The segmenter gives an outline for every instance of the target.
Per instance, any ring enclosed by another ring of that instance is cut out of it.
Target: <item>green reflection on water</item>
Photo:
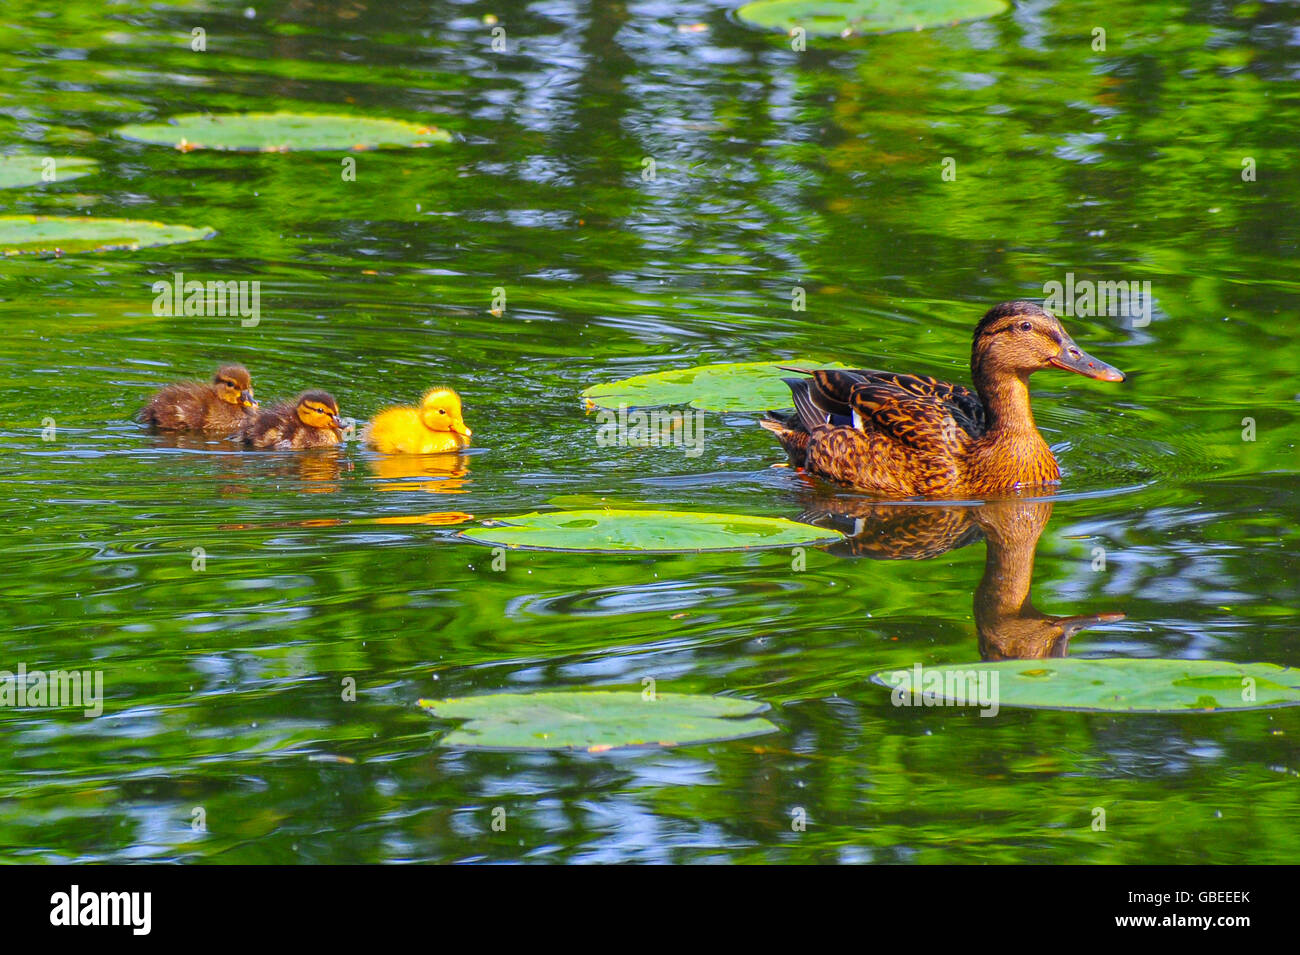
[[[89,156],[101,165],[93,177],[0,193],[0,213],[121,216],[211,225],[219,236],[191,246],[5,264],[1,282],[0,567],[7,624],[0,667],[103,669],[107,712],[9,710],[0,839],[11,858],[349,862],[394,859],[1091,862],[1285,861],[1295,858],[1296,712],[1117,718],[1071,713],[895,710],[865,675],[882,667],[978,659],[983,541],[918,560],[862,560],[814,549],[797,572],[788,553],[637,557],[510,553],[505,570],[429,515],[509,516],[573,499],[798,518],[811,499],[751,414],[710,415],[700,457],[673,447],[602,447],[576,396],[590,384],[673,367],[818,355],[966,380],[970,328],[987,306],[1065,279],[1151,281],[1157,307],[1145,328],[1111,317],[1065,319],[1077,341],[1131,373],[1118,389],[1045,373],[1034,378],[1035,416],[1062,463],[1063,485],[1035,551],[1033,599],[1052,614],[1126,613],[1126,619],[1074,635],[1071,654],[1221,658],[1296,665],[1296,249],[1300,191],[1291,121],[1300,50],[1271,6],[1052,4],[953,29],[811,44],[806,54],[728,21],[723,8],[493,5],[513,42],[497,55],[476,6],[439,3],[294,3],[175,5],[125,15],[99,4],[20,2],[0,12],[0,126],[5,152]],[[396,469],[355,446],[325,455],[252,455],[144,435],[129,417],[159,383],[207,373],[223,359],[247,363],[263,401],[323,386],[358,420],[444,380],[463,394],[476,445],[458,463]],[[440,752],[414,700],[496,690],[638,685],[648,675],[663,689],[770,701],[782,735],[629,757]],[[438,124],[463,138],[445,149],[358,155],[356,182],[343,181],[337,156],[184,154],[110,139],[113,127],[179,112],[329,108]],[[154,317],[151,284],[174,274],[261,281],[262,322]],[[204,10],[209,52],[188,49],[194,10]],[[1107,25],[1108,51],[1092,51],[1090,23]],[[494,805],[508,807],[508,832],[490,829]],[[1107,808],[1108,831],[1091,831],[1093,807]],[[795,806],[808,811],[807,831],[790,830]],[[807,290],[807,311],[790,309],[794,286]]]

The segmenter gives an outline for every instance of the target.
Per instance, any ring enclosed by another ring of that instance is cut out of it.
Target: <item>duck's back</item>
[[[207,404],[216,397],[207,385],[200,383],[176,383],[166,386],[156,393],[141,411],[139,416],[141,421],[154,427],[166,430],[203,430],[207,411]]]
[[[902,415],[921,415],[928,418],[927,407],[948,416],[970,437],[979,437],[987,430],[987,421],[983,404],[976,393],[970,388],[923,375],[903,374],[870,369],[824,369],[813,371],[810,381],[814,403],[837,420],[828,423],[853,425],[854,404],[866,403],[866,408],[859,407],[859,423],[869,427],[881,415],[880,425]],[[872,413],[863,415],[864,410]]]
[[[985,433],[987,425],[983,405],[971,389],[925,376],[902,374],[866,369],[821,369],[808,372],[808,378],[786,379],[792,391],[797,412],[795,417],[770,416],[763,426],[775,431],[795,462],[813,473],[872,492],[904,496],[941,494],[953,490],[962,479],[961,455],[971,440]]]
[[[249,447],[267,450],[298,450],[333,446],[339,443],[336,435],[328,430],[307,426],[298,416],[296,407],[291,404],[280,404],[259,413],[236,437]]]

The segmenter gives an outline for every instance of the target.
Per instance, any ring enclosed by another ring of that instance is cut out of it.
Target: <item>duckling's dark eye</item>
[[[1031,331],[1033,327],[1031,322],[1026,321],[1019,324],[1019,329],[1022,331]]]
[[[445,409],[439,409],[439,414],[443,415],[447,414],[446,413]]]

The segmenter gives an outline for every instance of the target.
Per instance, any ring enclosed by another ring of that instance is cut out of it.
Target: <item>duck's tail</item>
[[[789,456],[792,464],[799,467],[804,467],[811,429],[826,423],[826,417],[814,403],[810,390],[810,380],[803,378],[782,379],[790,387],[796,411],[793,415],[770,411],[759,422],[760,426],[774,433]]]
[[[815,428],[827,424],[829,420],[827,413],[818,406],[812,391],[812,380],[805,378],[788,378],[783,380],[789,387],[792,393],[798,424],[803,431],[810,432]]]
[[[787,416],[774,412],[768,412],[759,422],[760,426],[772,432],[788,454],[791,464],[797,467],[805,467],[807,448],[810,436],[808,432],[801,427],[794,415]]]

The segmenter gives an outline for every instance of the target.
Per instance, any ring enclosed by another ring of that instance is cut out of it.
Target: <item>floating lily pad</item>
[[[937,700],[960,701],[964,695],[969,706],[982,672],[985,690],[993,690],[993,676],[998,680],[992,697],[999,706],[1116,712],[1184,712],[1229,709],[1237,710],[1300,704],[1300,669],[1262,663],[1243,664],[1204,660],[1110,658],[1106,659],[1054,658],[922,667],[919,685],[915,668],[877,671],[870,679],[911,701],[914,683],[922,697],[911,705],[924,705],[924,693],[932,689]]]
[[[419,699],[418,704],[438,719],[469,721],[441,737],[442,745],[483,749],[526,750],[572,749],[600,752],[615,748],[645,746],[669,746],[736,739],[776,732],[776,725],[755,715],[769,708],[763,703],[740,699],[660,692],[649,699],[640,691],[545,691],[532,693],[501,693],[438,701]]]
[[[826,36],[893,32],[946,26],[965,21],[985,18],[1005,12],[1009,7],[1007,0],[759,0],[739,8],[735,14],[741,21],[761,28],[788,33],[796,27],[802,27],[808,34]]]
[[[655,553],[693,552],[822,545],[838,541],[841,536],[818,527],[783,519],[734,514],[645,510],[576,510],[526,514],[496,521],[481,528],[461,532],[458,536],[477,543],[535,549],[590,552],[632,552]]]
[[[70,180],[89,174],[97,169],[97,164],[94,160],[78,157],[55,157],[24,155],[0,157],[0,188],[14,188]],[[53,179],[45,179],[47,167],[52,169]],[[54,165],[49,165],[51,159]]]
[[[713,364],[640,375],[614,382],[592,386],[582,392],[582,397],[594,405],[605,408],[686,405],[703,410],[724,411],[759,411],[793,407],[791,392],[782,379],[797,376],[784,368],[844,368],[843,364],[809,359],[791,359],[774,362]]]
[[[0,252],[7,256],[22,254],[62,254],[92,251],[128,250],[207,239],[216,234],[211,228],[186,226],[147,221],[106,218],[29,216],[0,216]]]
[[[162,122],[128,125],[117,130],[117,135],[130,140],[172,146],[183,151],[202,149],[250,152],[280,152],[310,150],[350,150],[426,146],[436,142],[449,142],[452,137],[446,130],[397,120],[344,115],[277,113],[186,114]]]

